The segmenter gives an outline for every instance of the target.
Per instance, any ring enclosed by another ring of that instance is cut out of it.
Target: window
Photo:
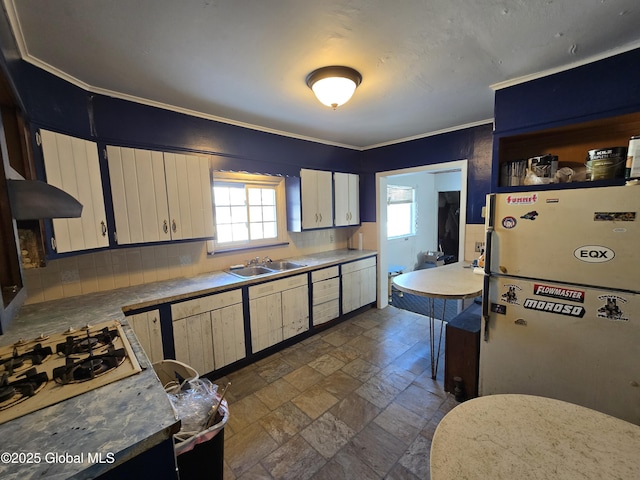
[[[415,191],[414,187],[387,185],[387,238],[392,238],[406,236],[415,234]]]
[[[215,242],[217,249],[250,247],[275,244],[285,241],[286,231],[286,225],[284,195],[284,178],[249,174],[213,173],[213,189],[214,213],[216,229],[216,238]]]

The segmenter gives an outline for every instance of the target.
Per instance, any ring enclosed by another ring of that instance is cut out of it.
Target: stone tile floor
[[[216,381],[220,385],[232,382],[227,394],[230,411],[229,421],[225,428],[225,480],[274,479],[330,479],[388,479],[429,480],[429,447],[437,424],[458,402],[443,389],[444,356],[442,351],[437,379],[431,380],[429,353],[428,318],[390,306],[382,310],[371,309],[305,340]]]

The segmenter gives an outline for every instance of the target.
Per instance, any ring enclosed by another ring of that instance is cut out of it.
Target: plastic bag
[[[194,435],[202,431],[207,420],[209,412],[212,406],[218,402],[219,398],[217,395],[218,386],[214,384],[209,380],[205,378],[199,378],[188,381],[188,388],[184,388],[180,391],[175,393],[168,393],[169,398],[176,412],[182,423],[181,429],[179,435],[182,439]]]
[[[184,439],[182,438],[181,434],[177,434],[174,436],[176,441],[175,448],[176,455],[180,455],[193,449],[196,445],[210,441],[214,437],[224,428],[229,418],[229,411],[227,401],[223,399],[218,409],[217,416],[218,422],[209,428],[197,434]]]

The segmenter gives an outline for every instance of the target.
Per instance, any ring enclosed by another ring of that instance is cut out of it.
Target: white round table
[[[436,378],[444,328],[440,327],[440,333],[436,352],[435,337],[435,298],[443,299],[442,316],[443,320],[447,300],[457,300],[476,297],[482,293],[483,283],[483,275],[476,274],[469,265],[460,262],[433,268],[417,270],[399,275],[393,278],[393,284],[397,289],[406,293],[428,297],[427,306],[430,330],[430,354],[432,379]]]
[[[430,461],[431,480],[471,479],[480,480],[610,480],[640,480],[640,426],[610,416],[584,407],[554,399],[528,395],[506,394],[479,397],[460,404],[448,413],[437,427],[432,441]]]

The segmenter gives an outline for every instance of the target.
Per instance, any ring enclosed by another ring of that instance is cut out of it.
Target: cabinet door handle
[[[320,213],[319,216],[319,220],[321,224],[322,221],[322,214]]]
[[[55,251],[57,250],[57,247],[55,237],[51,237],[51,241],[50,239],[52,250]]]
[[[157,321],[157,317],[153,317],[153,320],[152,321],[154,324],[157,323],[158,319]]]
[[[174,233],[177,232],[177,226],[174,218],[172,221],[172,230]]]
[[[163,223],[163,231],[166,235],[168,232],[168,225],[167,220],[164,220]]]
[[[103,237],[105,237],[107,233],[107,229],[106,224],[104,221],[101,221],[101,232]]]

